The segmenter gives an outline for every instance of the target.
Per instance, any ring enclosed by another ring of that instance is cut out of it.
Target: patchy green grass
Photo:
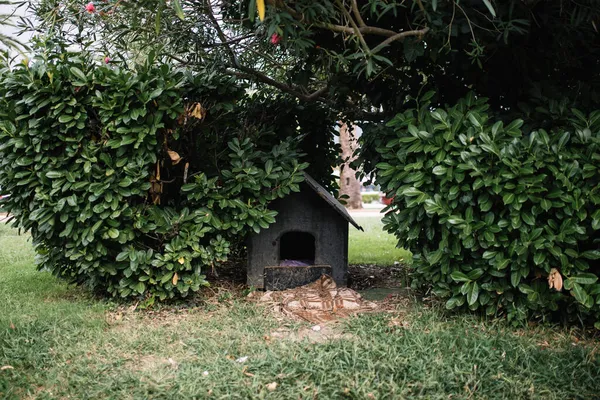
[[[34,271],[31,250],[26,238],[6,229],[0,231],[0,398],[154,399],[185,398],[215,398],[324,399],[473,398],[540,399],[593,398],[600,393],[598,341],[581,336],[577,339],[569,330],[547,327],[510,328],[502,321],[484,321],[472,316],[449,316],[442,311],[416,303],[391,313],[364,315],[344,321],[329,329],[342,334],[328,338],[312,331],[307,324],[277,319],[265,308],[218,288],[210,289],[218,293],[194,308],[167,307],[153,311],[133,311],[91,298],[78,289],[64,285],[48,274]],[[298,339],[297,332],[309,332],[308,338]],[[238,357],[249,357],[243,362],[235,362]]]
[[[384,266],[391,265],[395,262],[406,263],[411,261],[411,253],[405,249],[396,247],[397,241],[395,237],[387,232],[383,231],[382,215],[374,212],[373,215],[354,217],[355,221],[364,229],[364,233],[350,226],[349,241],[349,253],[348,255],[350,264],[375,264]]]

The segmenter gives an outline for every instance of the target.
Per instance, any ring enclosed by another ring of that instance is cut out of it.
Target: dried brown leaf
[[[188,112],[190,116],[191,116],[198,119],[203,119],[205,115],[205,111],[201,105],[200,103],[194,103],[190,108]]]
[[[181,160],[182,159],[178,153],[174,151],[170,150],[167,151],[167,152],[169,156],[173,163],[173,165],[177,165]]]
[[[172,284],[175,286],[176,286],[179,279],[178,275],[176,272],[173,276],[172,280]]]
[[[561,291],[563,286],[563,281],[562,277],[560,273],[556,268],[552,268],[550,271],[548,278],[548,282],[549,286],[551,289],[553,288],[558,291]]]

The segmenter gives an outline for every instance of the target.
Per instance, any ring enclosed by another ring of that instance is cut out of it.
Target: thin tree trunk
[[[340,194],[350,196],[346,201],[346,207],[352,209],[361,209],[362,207],[361,184],[356,177],[356,171],[350,167],[350,163],[356,158],[353,154],[357,147],[357,143],[356,139],[353,135],[351,129],[348,128],[347,124],[343,124],[340,129],[340,143],[342,151],[342,155],[344,162],[341,169],[340,178]]]

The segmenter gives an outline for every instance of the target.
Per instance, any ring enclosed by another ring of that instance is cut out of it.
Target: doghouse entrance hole
[[[315,257],[315,238],[312,234],[304,232],[287,232],[280,237],[280,265],[296,266],[309,265],[314,265]]]

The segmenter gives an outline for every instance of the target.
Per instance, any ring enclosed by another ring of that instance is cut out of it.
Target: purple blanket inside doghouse
[[[313,265],[314,261],[310,260],[291,260],[285,259],[280,261],[279,265],[282,266],[298,267],[299,266],[308,266]]]

